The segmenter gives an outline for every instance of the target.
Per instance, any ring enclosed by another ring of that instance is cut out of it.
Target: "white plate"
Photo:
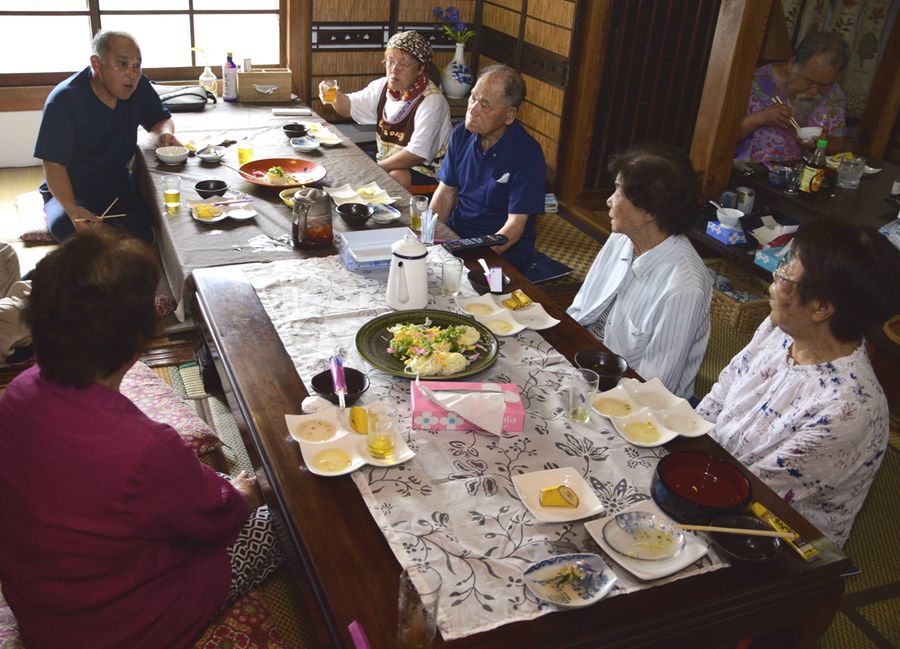
[[[335,410],[328,408],[320,412],[309,414],[294,415],[286,414],[285,421],[288,427],[288,431],[292,438],[299,442],[322,444],[326,442],[332,441],[340,436],[348,434],[346,428],[342,426]],[[306,425],[312,422],[320,422],[323,421],[333,427],[334,432],[330,437],[322,439],[315,439],[303,434]]]
[[[386,190],[382,189],[374,181],[355,189],[351,185],[347,184],[336,187],[324,187],[337,206],[347,203],[382,204],[389,204],[395,202],[397,198],[389,196]]]
[[[561,608],[578,608],[590,605],[600,600],[609,593],[617,581],[617,577],[599,555],[586,553],[556,555],[533,563],[524,571],[523,576],[526,584],[533,594],[543,601],[553,604]],[[585,578],[574,582],[570,581],[558,582],[561,572],[569,569],[576,566],[585,573]]]
[[[599,499],[585,480],[574,468],[568,467],[538,471],[513,476],[512,481],[520,498],[538,522],[559,523],[577,520],[602,513],[603,507]],[[547,507],[540,505],[540,492],[543,487],[565,485],[576,491],[580,502],[577,508],[555,507]]]
[[[514,318],[509,310],[503,309],[496,313],[484,316],[479,315],[475,315],[475,320],[485,325],[497,336],[510,336],[518,333],[525,329],[525,325],[519,322]]]
[[[469,315],[486,317],[498,313],[505,310],[488,294],[466,298],[456,297],[455,301],[458,307]]]
[[[199,201],[191,202],[191,214],[195,221],[207,224],[219,222],[227,218],[231,218],[237,220],[246,220],[254,218],[258,214],[256,210],[247,204],[242,204],[231,206],[227,205],[219,206],[223,213],[218,216],[209,219],[197,217],[197,206],[203,204],[212,204],[218,201],[211,200],[205,201]],[[221,198],[216,197],[220,202]]]
[[[699,437],[714,429],[714,423],[705,420],[684,400],[673,406],[654,411],[658,419],[668,428],[685,437]]]
[[[605,413],[596,407],[596,403],[598,399],[609,398],[615,399],[623,402],[630,406],[630,412],[623,416],[629,416],[636,413],[643,412],[646,408],[633,400],[625,389],[620,385],[609,390],[596,394],[592,402],[592,410],[598,414],[611,420],[613,417],[620,416]]]
[[[883,169],[879,168],[874,168],[869,166],[865,166],[864,169],[863,173],[866,175],[870,175],[878,173]]]
[[[607,555],[639,579],[646,580],[660,579],[680,571],[703,557],[708,551],[708,545],[702,538],[690,532],[685,532],[685,548],[679,555],[667,560],[644,561],[630,558],[616,552],[610,548],[603,537],[603,526],[615,515],[611,515],[602,519],[589,521],[585,525],[586,530]],[[666,517],[652,500],[645,500],[623,511],[646,511],[662,517]]]
[[[341,143],[342,141],[340,137],[329,129],[320,126],[315,133],[310,133],[319,143],[325,146],[335,146]]]
[[[638,413],[623,417],[609,417],[616,430],[626,441],[635,446],[647,448],[658,447],[677,437],[678,433],[665,427],[654,414],[652,410],[644,409]],[[651,424],[659,434],[653,440],[646,440],[635,438],[633,433],[628,432],[628,425]]]
[[[371,456],[368,451],[366,436],[341,429],[336,437],[324,442],[315,443],[298,440],[302,456],[307,469],[314,474],[327,477],[344,475],[352,472],[366,464],[385,467],[397,465],[407,461],[416,455],[408,446],[402,435],[398,435],[393,456],[388,459],[378,459]],[[325,471],[315,466],[314,460],[322,451],[335,450],[343,451],[350,459],[349,465],[335,471]]]
[[[374,222],[380,224],[388,224],[400,218],[401,214],[397,209],[385,204],[373,204],[372,206],[373,212],[371,217]]]
[[[533,330],[542,330],[550,328],[560,323],[560,320],[551,317],[546,311],[541,304],[536,302],[531,305],[523,309],[511,311],[512,317],[526,327]]]
[[[636,379],[624,379],[619,382],[624,387],[633,400],[639,404],[654,409],[661,409],[673,406],[684,400],[671,393],[662,383],[657,376],[649,381],[641,382]]]

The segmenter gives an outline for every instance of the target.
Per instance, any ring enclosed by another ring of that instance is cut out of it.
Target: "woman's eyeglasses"
[[[799,280],[792,279],[785,276],[786,269],[790,262],[790,253],[781,258],[772,274],[775,280],[794,285],[799,285]]]
[[[386,69],[393,69],[398,70],[402,72],[411,69],[415,64],[409,62],[403,61],[398,61],[382,60],[381,65]]]

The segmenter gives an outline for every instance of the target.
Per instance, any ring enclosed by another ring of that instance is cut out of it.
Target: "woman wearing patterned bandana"
[[[389,39],[384,58],[385,76],[370,83],[365,89],[348,94],[338,93],[333,109],[342,117],[350,117],[359,124],[376,124],[377,155],[376,159],[379,165],[407,189],[412,185],[437,184],[436,173],[443,158],[452,129],[449,117],[449,106],[440,89],[429,77],[429,68],[433,68],[431,48],[426,39],[414,30],[396,34]],[[324,81],[319,87],[320,99],[324,100]]]

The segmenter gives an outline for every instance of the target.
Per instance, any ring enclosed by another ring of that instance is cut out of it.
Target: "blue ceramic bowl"
[[[750,481],[739,468],[728,462],[708,454],[699,452],[676,452],[665,456],[658,463],[651,482],[651,496],[662,511],[678,522],[694,524],[708,524],[714,519],[727,514],[739,513],[746,509],[752,498],[752,491]]]

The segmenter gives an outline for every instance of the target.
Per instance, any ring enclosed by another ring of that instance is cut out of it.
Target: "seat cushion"
[[[199,457],[220,447],[222,443],[211,427],[193,411],[189,404],[149,367],[142,362],[138,362],[126,373],[119,390],[152,419],[172,426],[192,447]]]
[[[11,610],[4,599],[0,590],[0,649],[25,649],[20,637],[16,621]]]
[[[255,587],[221,612],[195,642],[194,649],[285,649],[283,640],[272,619],[271,613],[260,590]]]
[[[49,230],[42,197],[37,190],[19,195],[16,199],[16,205],[20,227],[20,239],[27,242],[40,243],[56,243]]]

